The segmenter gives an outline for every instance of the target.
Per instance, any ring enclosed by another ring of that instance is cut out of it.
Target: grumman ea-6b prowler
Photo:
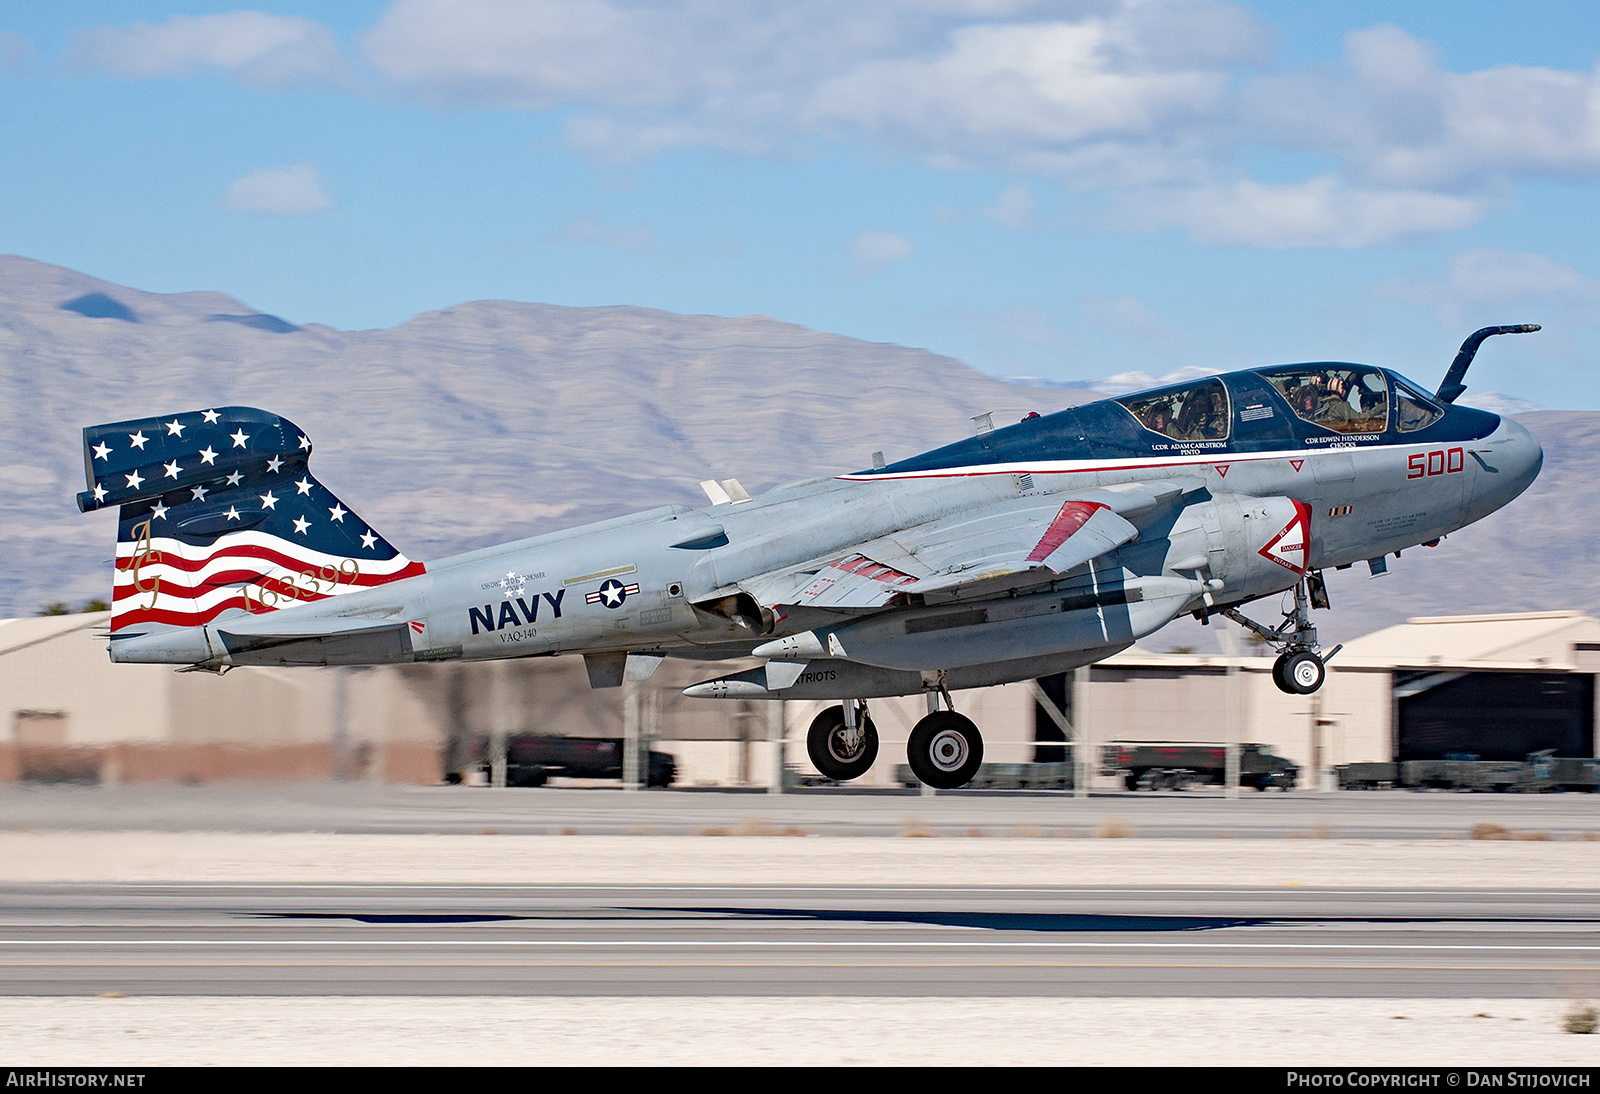
[[[220,672],[235,666],[391,664],[582,653],[596,688],[646,678],[664,658],[764,658],[764,666],[688,687],[690,697],[834,700],[809,728],[808,752],[821,773],[842,781],[866,773],[879,748],[867,699],[926,693],[930,712],[911,733],[907,757],[918,778],[939,789],[964,785],[976,772],[984,751],[978,727],[951,707],[949,692],[1056,674],[1112,655],[1186,612],[1204,621],[1217,614],[1253,631],[1279,651],[1274,677],[1285,692],[1312,693],[1323,683],[1325,661],[1310,612],[1329,605],[1321,571],[1364,563],[1377,575],[1405,548],[1428,545],[1508,504],[1538,476],[1543,450],[1526,428],[1489,412],[1454,405],[1467,367],[1486,336],[1538,330],[1538,326],[1487,327],[1469,337],[1433,395],[1386,369],[1350,363],[1291,364],[1234,372],[1024,419],[933,451],[852,474],[787,483],[752,499],[735,480],[705,483],[709,507],[669,506],[422,564],[408,559],[310,474],[311,442],[294,423],[260,410],[229,406],[85,428],[87,484],[80,508],[120,510],[109,655],[116,662],[169,663]],[[1248,602],[1292,592],[1281,621],[1269,627],[1239,612]]]

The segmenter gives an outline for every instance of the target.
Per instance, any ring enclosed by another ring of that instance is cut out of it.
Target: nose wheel
[[[1314,652],[1304,649],[1297,650],[1291,649],[1281,654],[1274,663],[1273,670],[1274,683],[1285,693],[1307,695],[1318,691],[1325,680],[1326,672],[1323,660]]]
[[[968,783],[977,773],[983,758],[983,742],[976,725],[964,716],[948,709],[929,714],[918,722],[912,730],[907,746],[908,763],[915,775],[924,783],[937,789],[955,789]]]
[[[1320,690],[1326,678],[1325,664],[1343,648],[1338,645],[1324,655],[1318,652],[1317,632],[1310,619],[1311,607],[1328,608],[1329,602],[1320,574],[1312,573],[1294,587],[1295,605],[1279,627],[1270,629],[1247,618],[1233,608],[1224,609],[1221,614],[1253,632],[1281,651],[1273,666],[1272,674],[1276,686],[1286,694],[1308,695]]]
[[[879,738],[875,727],[863,704],[858,707],[848,702],[825,708],[812,722],[807,734],[807,750],[812,763],[824,777],[837,781],[849,781],[864,775],[877,759]]]

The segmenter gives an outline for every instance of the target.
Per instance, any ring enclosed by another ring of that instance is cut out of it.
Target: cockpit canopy
[[[1444,409],[1394,375],[1372,366],[1338,363],[1283,365],[1251,373],[1272,386],[1298,420],[1340,434],[1378,434],[1392,428],[1404,433],[1423,429],[1442,418]],[[1176,441],[1226,441],[1231,433],[1232,413],[1229,389],[1221,378],[1212,377],[1115,401],[1147,430]],[[1240,412],[1240,421],[1271,414],[1262,407],[1248,407]]]
[[[1194,383],[1119,401],[1146,429],[1175,440],[1223,440],[1229,435],[1230,405],[1227,389],[1219,378],[1209,378]]]

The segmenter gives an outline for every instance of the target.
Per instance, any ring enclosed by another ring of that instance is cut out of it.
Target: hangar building
[[[353,669],[241,669],[219,676],[107,661],[103,613],[0,621],[0,780],[207,781],[237,778],[355,779],[430,783],[471,762],[474,745],[489,730],[619,738],[625,701],[636,701],[643,735],[677,757],[681,782],[704,785],[761,785],[771,779],[780,746],[789,765],[805,769],[804,733],[821,702],[784,703],[781,745],[775,745],[771,703],[687,700],[679,690],[709,674],[704,664],[669,661],[630,698],[617,691],[590,691],[580,658]],[[1600,671],[1600,620],[1576,611],[1414,619],[1353,641],[1332,662],[1325,688],[1312,697],[1282,695],[1270,681],[1271,656],[1226,657],[1131,650],[1071,676],[1041,680],[1042,691],[1089,747],[1122,740],[1227,741],[1233,723],[1237,740],[1264,743],[1312,773],[1350,762],[1470,755],[1518,759],[1541,747],[1566,755],[1595,756],[1595,674]],[[956,705],[983,728],[990,762],[1060,759],[1063,731],[1027,683],[956,694]],[[915,698],[872,701],[882,743],[879,763],[863,782],[891,784],[923,702]]]

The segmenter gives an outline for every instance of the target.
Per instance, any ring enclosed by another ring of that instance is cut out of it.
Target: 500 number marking
[[[1461,472],[1464,468],[1464,449],[1460,447],[1443,450],[1436,450],[1424,453],[1416,453],[1410,456],[1407,462],[1408,469],[1407,480]]]

